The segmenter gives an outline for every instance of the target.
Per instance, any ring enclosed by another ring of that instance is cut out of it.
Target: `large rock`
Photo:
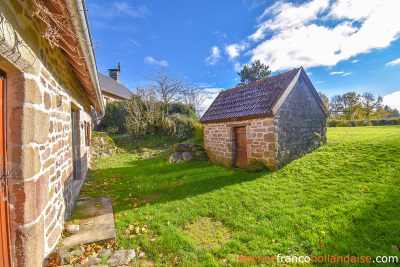
[[[107,263],[111,266],[116,266],[123,265],[130,262],[136,255],[136,253],[134,249],[129,249],[131,250],[119,250],[114,253],[110,258]]]
[[[180,144],[177,144],[175,147],[174,151],[177,152],[186,152],[191,151],[191,150],[193,146],[194,145],[187,144],[183,144],[184,143]]]
[[[180,163],[182,160],[182,153],[176,152],[174,153],[172,153],[169,158],[169,162],[172,163]]]
[[[183,159],[187,162],[189,162],[193,160],[193,155],[191,153],[187,152],[183,152],[182,155]]]
[[[79,246],[64,246],[59,248],[57,255],[58,261],[62,264],[68,264],[71,258],[75,257],[79,257],[83,255],[85,251],[83,247]]]

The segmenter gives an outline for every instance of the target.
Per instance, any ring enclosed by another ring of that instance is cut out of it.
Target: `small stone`
[[[183,152],[182,155],[183,159],[187,162],[189,162],[193,160],[193,155],[191,153],[187,152]]]
[[[182,156],[182,154],[177,152],[173,153],[172,153],[169,158],[169,162],[172,163],[177,163],[181,162]]]
[[[88,258],[88,261],[83,264],[76,263],[74,266],[75,267],[80,267],[91,266],[95,265],[97,266],[96,264],[100,262],[102,260],[99,258],[92,257]]]
[[[184,143],[176,145],[174,150],[176,151],[174,152],[184,152],[191,151],[191,150],[193,146],[194,145],[182,144]]]
[[[75,257],[79,257],[83,255],[85,251],[83,247],[79,246],[64,246],[59,249],[57,253],[57,256],[60,260],[61,264],[68,264],[71,258]]]
[[[106,258],[110,257],[110,256],[112,253],[111,249],[102,248],[102,249],[98,251],[98,255],[102,258]]]
[[[80,228],[80,226],[75,224],[71,224],[73,225],[69,225],[66,227],[66,231],[72,234],[75,234],[79,232]]]
[[[119,250],[117,251],[112,255],[108,261],[108,264],[112,266],[124,265],[125,264],[130,262],[136,255],[136,253],[134,249],[129,249],[131,250]]]
[[[138,256],[140,258],[145,256],[145,252],[140,252]]]

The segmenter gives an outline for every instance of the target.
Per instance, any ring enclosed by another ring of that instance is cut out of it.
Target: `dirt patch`
[[[222,222],[218,221],[213,221],[212,218],[202,217],[196,222],[185,227],[184,232],[190,237],[195,240],[197,244],[201,247],[208,249],[221,247],[224,244],[232,239],[232,234],[229,229],[226,228]]]

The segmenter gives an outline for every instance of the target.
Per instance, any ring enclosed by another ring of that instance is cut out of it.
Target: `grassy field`
[[[250,174],[238,169],[227,168],[203,161],[177,164],[169,164],[164,156],[153,160],[138,160],[134,154],[125,154],[100,160],[99,170],[92,174],[82,190],[82,195],[94,197],[111,196],[116,216],[117,241],[120,248],[134,248],[145,252],[147,260],[132,262],[133,266],[151,264],[158,266],[201,266],[238,265],[239,255],[259,256],[288,255],[340,255],[399,256],[400,238],[400,126],[380,126],[356,128],[329,128],[328,133],[328,143],[317,150],[289,164],[277,172]]]

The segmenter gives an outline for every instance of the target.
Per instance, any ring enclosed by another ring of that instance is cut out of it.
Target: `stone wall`
[[[280,167],[289,162],[307,153],[320,146],[322,142],[326,141],[326,117],[308,88],[303,78],[300,78],[279,109],[274,119],[274,127],[276,142],[276,156],[277,166]]]
[[[63,224],[74,204],[74,200],[85,177],[89,158],[84,125],[90,121],[90,104],[71,68],[60,49],[52,49],[42,37],[43,25],[36,19],[31,18],[33,4],[29,1],[4,0],[0,2],[0,22],[2,26],[0,32],[0,68],[6,73],[7,83],[6,109],[7,115],[7,148],[9,179],[10,224],[13,260],[15,266],[41,266],[44,258],[55,246],[60,237]],[[76,153],[80,168],[75,181],[73,175],[73,162],[71,109],[76,109],[79,119],[76,123],[78,138]]]
[[[213,162],[227,166],[232,166],[233,164],[235,153],[233,128],[237,127],[246,126],[246,132],[247,154],[248,162],[260,161],[270,169],[275,170],[275,145],[273,129],[274,129],[274,123],[273,118],[261,118],[232,122],[210,123],[204,124],[204,141],[205,149],[210,158]]]

